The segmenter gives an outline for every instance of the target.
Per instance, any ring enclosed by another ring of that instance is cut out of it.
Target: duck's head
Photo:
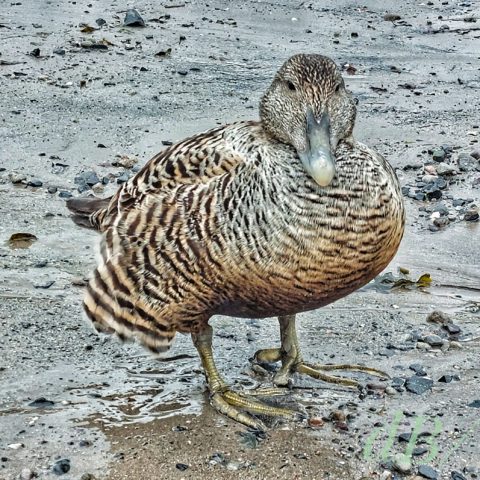
[[[296,150],[308,174],[322,187],[330,184],[335,174],[335,151],[339,141],[351,139],[356,113],[356,106],[353,98],[346,88],[339,69],[332,60],[324,56],[313,54],[299,54],[292,57],[286,61],[277,73],[271,85],[261,100],[260,115],[264,128],[279,141],[292,145]]]

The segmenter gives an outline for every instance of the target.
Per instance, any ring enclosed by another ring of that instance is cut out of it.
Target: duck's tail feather
[[[103,199],[92,197],[86,198],[74,198],[67,200],[66,204],[68,209],[73,213],[72,220],[78,225],[83,227],[97,230],[101,230],[102,225],[102,221],[112,197],[110,197]]]

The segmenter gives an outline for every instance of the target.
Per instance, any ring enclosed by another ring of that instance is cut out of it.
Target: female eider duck
[[[246,425],[258,428],[263,424],[250,413],[291,417],[293,410],[269,406],[251,395],[232,391],[219,374],[213,359],[211,317],[217,314],[239,317],[259,318],[279,316],[281,347],[257,351],[255,356],[258,361],[282,362],[273,382],[278,386],[286,386],[293,371],[329,382],[356,387],[355,380],[328,375],[324,372],[340,369],[382,374],[377,370],[357,365],[312,365],[303,360],[295,328],[295,314],[332,303],[366,284],[387,266],[397,250],[404,231],[404,208],[396,174],[384,158],[352,137],[357,107],[335,63],[324,55],[302,54],[291,57],[280,69],[260,102],[260,121],[245,121],[223,126],[181,141],[155,156],[109,199],[72,199],[67,204],[77,224],[102,231],[101,258],[87,289],[83,307],[97,330],[117,334],[122,338],[134,337],[152,351],[167,352],[177,332],[190,333],[205,371],[212,405],[223,414]]]

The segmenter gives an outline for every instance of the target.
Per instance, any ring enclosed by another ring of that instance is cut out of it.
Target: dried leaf
[[[84,25],[81,29],[80,31],[83,33],[91,33],[97,30],[97,29],[89,25]]]
[[[16,233],[12,234],[8,241],[10,248],[15,249],[25,249],[30,247],[34,242],[39,239],[34,235],[29,233]]]

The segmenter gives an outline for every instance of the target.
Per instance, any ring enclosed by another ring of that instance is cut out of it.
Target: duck
[[[383,376],[385,372],[362,365],[319,365],[304,361],[296,329],[296,317],[299,313],[321,308],[356,291],[385,269],[397,251],[404,233],[405,211],[398,180],[393,168],[379,153],[353,138],[357,107],[334,60],[319,54],[297,54],[284,61],[261,99],[258,120],[234,122],[193,136],[170,146],[153,157],[110,198],[73,198],[66,202],[75,224],[101,232],[100,258],[87,287],[83,304],[86,314],[98,331],[117,335],[121,340],[134,339],[159,356],[169,350],[177,333],[190,334],[200,358],[212,406],[222,414],[249,427],[263,429],[262,415],[292,419],[296,412],[288,408],[269,406],[254,390],[234,391],[224,380],[215,363],[212,345],[213,329],[209,321],[217,314],[236,318],[239,323],[246,318],[279,318],[280,346],[258,350],[253,357],[259,362],[279,362],[272,388],[280,391],[290,384],[294,373],[355,389],[360,384],[354,379],[332,374],[339,369]]]

